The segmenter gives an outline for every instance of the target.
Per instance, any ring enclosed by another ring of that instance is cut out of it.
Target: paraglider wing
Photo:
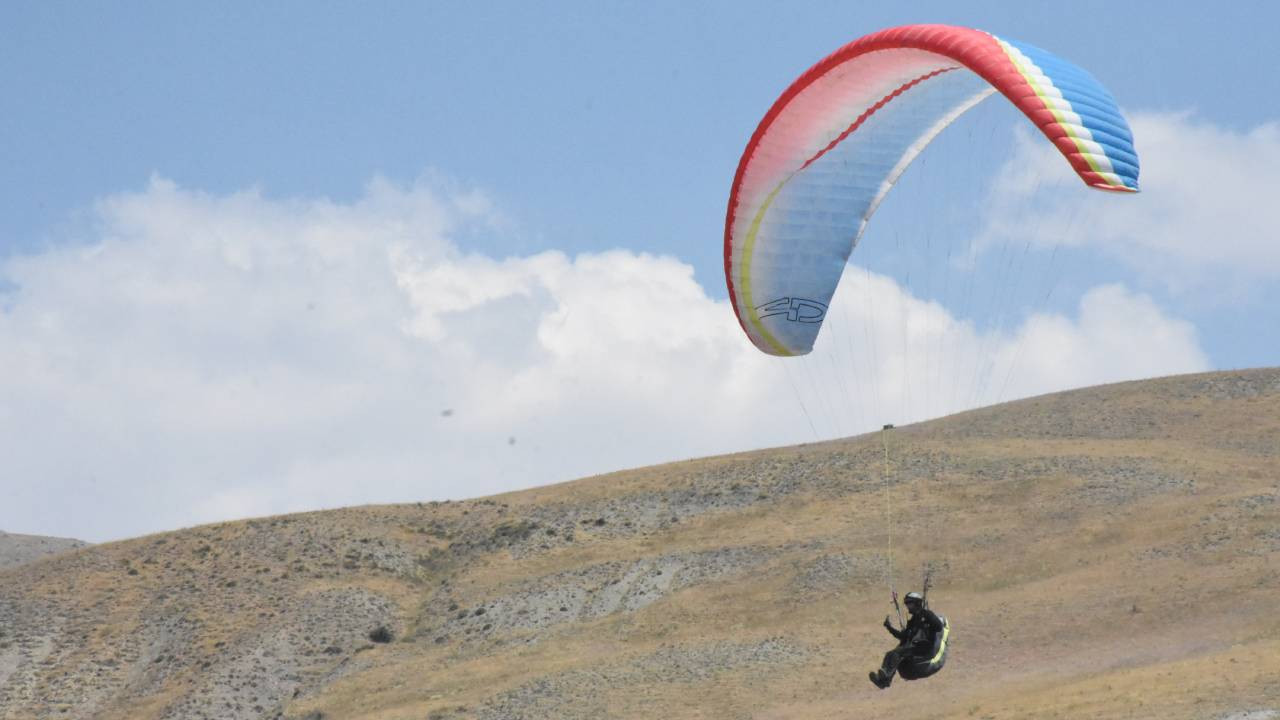
[[[841,48],[802,75],[777,100],[760,123],[742,155],[732,187],[726,219],[724,257],[729,296],[744,332],[760,350],[773,355],[802,355],[811,351],[845,264],[878,204],[917,154],[952,121],[992,93],[1000,92],[1029,118],[1056,146],[1086,185],[1107,191],[1137,192],[1139,167],[1130,131],[1110,94],[1089,73],[1044,51],[977,30],[941,25],[912,25],[875,32]]]

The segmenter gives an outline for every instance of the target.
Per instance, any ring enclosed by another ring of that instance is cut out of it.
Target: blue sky
[[[373,174],[408,182],[430,169],[488,190],[518,219],[521,232],[501,244],[580,250],[614,245],[677,254],[693,263],[708,286],[718,270],[718,235],[727,179],[762,110],[796,75],[832,49],[874,29],[913,22],[949,22],[987,29],[1055,50],[1094,72],[1129,109],[1192,111],[1228,128],[1246,129],[1280,116],[1280,82],[1267,70],[1276,60],[1272,35],[1280,10],[1267,3],[1233,3],[1217,10],[1185,3],[1077,3],[1069,13],[1051,3],[579,3],[322,3],[39,3],[6,3],[0,77],[6,89],[0,184],[0,247],[28,247],[58,233],[71,214],[111,191],[140,187],[152,172],[214,193],[258,185],[267,195],[353,198]]]
[[[706,304],[709,324],[724,310],[721,240],[728,186],[746,139],[777,94],[800,72],[845,42],[883,27],[914,22],[966,24],[1043,47],[1093,71],[1132,116],[1144,160],[1144,204],[1114,211],[1063,180],[1012,112],[990,100],[942,137],[885,203],[854,260],[921,301],[933,299],[963,321],[954,293],[909,277],[893,240],[1037,242],[1027,274],[1053,267],[1062,276],[1049,301],[1008,315],[1009,334],[1037,338],[1032,311],[1060,315],[1083,348],[1107,346],[1087,329],[1090,304],[1118,303],[1169,327],[1168,365],[1082,358],[1083,374],[1045,372],[1018,393],[1181,370],[1277,364],[1277,254],[1264,234],[1276,216],[1264,198],[1280,185],[1280,172],[1268,172],[1280,111],[1272,32],[1280,17],[1274,4],[1050,3],[208,3],[23,3],[0,6],[0,310],[0,337],[28,354],[7,356],[0,447],[18,453],[24,478],[0,518],[0,529],[104,538],[212,519],[348,503],[467,496],[628,466],[812,437],[753,436],[738,428],[697,443],[659,408],[629,411],[625,424],[581,395],[561,393],[518,419],[496,399],[492,422],[471,429],[516,452],[530,452],[548,413],[561,413],[539,448],[499,466],[460,452],[447,479],[420,480],[422,438],[401,429],[440,422],[463,386],[477,382],[478,361],[443,351],[445,338],[487,349],[488,338],[538,332],[506,348],[489,381],[502,385],[542,368],[570,387],[652,382],[653,394],[681,393],[658,360],[622,379],[538,364],[555,352],[548,317],[570,328],[583,314],[539,302],[590,288],[564,279],[611,258],[610,273],[635,264],[673,275],[649,289]],[[297,388],[278,403],[349,383],[359,400],[282,416],[253,431],[295,438],[255,448],[203,476],[184,463],[241,440],[215,397],[239,381]],[[1011,163],[1034,169],[1047,194],[994,206],[995,182],[956,182],[956,166],[995,176]],[[415,332],[437,344],[423,370],[404,370],[402,338],[366,335],[354,316]],[[259,253],[297,232],[296,263],[245,285],[206,263],[276,268]],[[675,427],[633,447],[602,438],[580,461],[568,460],[583,423],[633,433]],[[312,242],[327,233],[375,248],[330,274],[298,276],[297,262],[327,263],[340,250]],[[358,288],[315,335],[280,327],[302,307],[325,313],[327,295]],[[128,404],[151,409],[115,418],[120,428],[163,430],[165,447],[131,446],[104,419]],[[83,498],[82,511],[59,519],[35,512],[50,491]],[[233,286],[252,299],[237,319],[278,316],[255,331],[234,324],[223,293]],[[614,353],[630,352],[594,330],[583,343],[602,365],[624,365]],[[361,344],[384,349],[318,370],[310,357]],[[362,494],[342,488],[344,472],[400,478]],[[192,290],[175,316],[158,294],[166,278]],[[875,425],[866,412],[814,430],[823,437]],[[240,249],[203,255],[195,221]],[[1073,238],[1049,242],[1056,218],[1084,215]],[[148,493],[187,512],[123,509]],[[300,493],[309,471],[330,477],[332,492]],[[397,270],[387,289],[373,280],[389,249]],[[104,501],[120,505],[119,520],[88,519]],[[975,270],[978,283],[1004,279],[990,260]],[[416,291],[417,281],[458,291],[447,299]],[[990,306],[971,317],[980,327],[1001,314]],[[626,298],[623,309],[656,304],[640,294]],[[486,303],[494,313],[450,323]],[[600,322],[629,322],[623,310]]]

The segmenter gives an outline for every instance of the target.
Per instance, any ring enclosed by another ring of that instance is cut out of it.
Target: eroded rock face
[[[0,570],[20,565],[44,557],[87,546],[86,542],[74,539],[6,533],[0,530]]]

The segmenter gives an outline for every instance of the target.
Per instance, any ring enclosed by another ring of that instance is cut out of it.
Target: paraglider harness
[[[907,681],[925,678],[935,674],[942,669],[946,661],[950,628],[949,622],[945,616],[937,615],[942,624],[942,630],[935,634],[930,653],[914,655],[902,661],[897,670],[898,676]],[[922,595],[921,610],[928,610],[928,594],[931,578],[931,568],[926,568]],[[905,629],[896,591],[892,591],[893,603],[898,614],[900,629]],[[912,637],[906,637],[901,640],[902,644],[913,644],[918,639],[922,639],[919,633],[928,631],[922,628]]]

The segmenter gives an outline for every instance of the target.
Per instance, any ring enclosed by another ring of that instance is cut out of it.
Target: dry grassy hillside
[[[654,467],[475,501],[350,509],[222,524],[83,549],[0,572],[0,718],[413,718],[774,718],[1280,718],[1280,369],[1267,369],[1129,383],[1035,398],[890,432],[892,468],[885,479],[880,435]],[[952,659],[940,676],[878,692],[865,678],[892,641],[880,626],[887,604],[886,505],[894,517],[893,566],[900,591],[915,585],[926,557],[939,564],[931,604],[953,620]]]

